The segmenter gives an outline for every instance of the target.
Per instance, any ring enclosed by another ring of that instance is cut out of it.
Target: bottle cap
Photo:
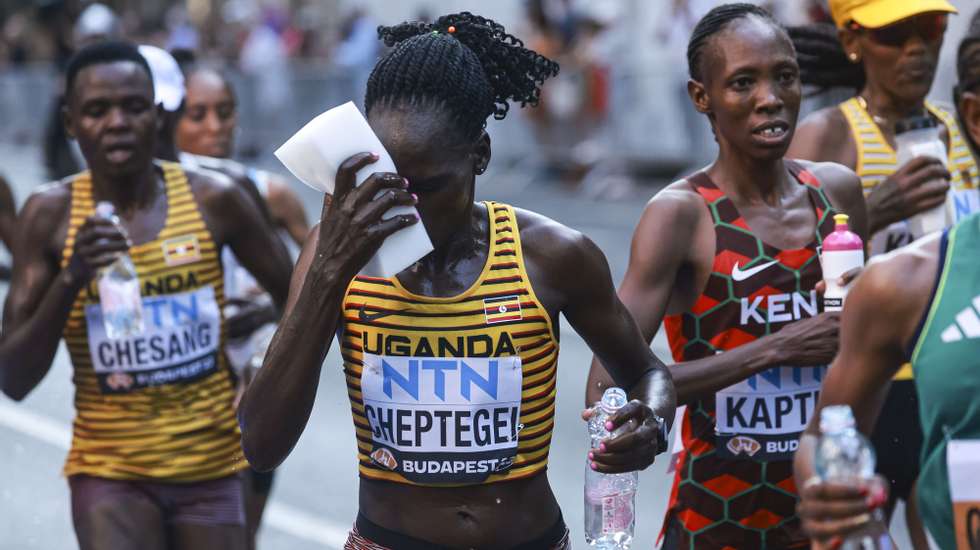
[[[836,433],[855,426],[855,421],[850,405],[833,405],[825,407],[821,410],[820,423],[820,429],[821,433]]]
[[[839,226],[843,225],[846,226],[850,217],[846,214],[840,213],[834,215],[835,225]]]
[[[629,401],[625,391],[623,389],[616,387],[611,387],[606,389],[600,402],[600,407],[607,413],[611,413],[617,410],[623,406]]]
[[[915,116],[899,120],[895,125],[895,133],[899,134],[915,130],[934,128],[938,126],[936,120],[929,116]]]
[[[95,212],[99,217],[106,219],[111,219],[114,214],[114,206],[111,202],[105,201],[101,201],[96,205]]]

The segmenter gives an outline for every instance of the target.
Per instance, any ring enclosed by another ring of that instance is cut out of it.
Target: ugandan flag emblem
[[[184,264],[199,260],[201,256],[200,246],[196,235],[190,234],[166,240],[162,244],[164,260],[167,266],[175,266]]]
[[[503,322],[520,320],[523,319],[520,301],[520,297],[516,295],[511,296],[488,298],[484,299],[484,310],[487,324],[494,324]]]

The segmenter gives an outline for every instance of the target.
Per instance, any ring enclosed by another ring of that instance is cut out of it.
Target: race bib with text
[[[142,298],[144,332],[135,336],[115,340],[107,337],[104,326],[101,305],[97,303],[87,305],[85,311],[90,352],[93,366],[103,393],[126,393],[137,389],[166,384],[192,382],[216,372],[220,337],[220,314],[213,287],[207,286],[190,291]]]
[[[798,445],[799,436],[807,426],[816,404],[821,383],[826,372],[827,366],[814,367],[775,367],[753,376],[716,393],[716,449],[721,456],[732,459],[779,460],[790,460]]]
[[[517,453],[523,372],[520,357],[454,358],[384,356],[364,353],[361,383],[364,412],[371,428],[373,444],[371,457],[374,462],[414,482],[423,483],[479,483],[492,474],[507,471]]]
[[[957,550],[973,550],[980,549],[980,440],[954,440],[947,444],[947,463],[956,537]]]

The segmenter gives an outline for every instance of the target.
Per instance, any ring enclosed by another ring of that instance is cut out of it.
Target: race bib
[[[947,446],[947,463],[957,545],[957,550],[980,550],[980,440],[951,440]]]
[[[101,305],[97,303],[87,305],[85,310],[90,353],[93,366],[103,393],[116,394],[129,392],[142,388],[167,384],[192,382],[216,372],[220,337],[220,314],[213,287],[207,286],[186,292],[142,298],[144,331],[140,334],[124,339],[111,339],[106,336]]]
[[[974,213],[980,211],[980,193],[977,188],[971,187],[964,183],[957,188],[950,189],[946,203],[946,213],[947,227],[955,224]],[[876,255],[890,252],[914,242],[916,238],[907,220],[893,223],[883,230],[875,234],[871,240],[871,254]]]
[[[781,460],[790,460],[798,445],[799,436],[807,426],[816,404],[821,383],[826,372],[827,366],[814,367],[776,367],[755,375],[716,393],[716,451],[723,457],[731,459],[749,459],[770,461]]]
[[[492,474],[507,471],[517,454],[523,371],[520,357],[461,358],[408,357],[382,356],[364,353],[361,383],[364,411],[372,432],[373,446],[370,459],[380,465],[417,483],[479,483]]]

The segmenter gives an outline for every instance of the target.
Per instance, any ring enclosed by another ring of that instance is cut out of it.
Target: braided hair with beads
[[[379,36],[392,50],[377,63],[368,80],[364,109],[369,114],[375,106],[429,106],[447,109],[466,136],[476,138],[485,127],[490,115],[499,120],[507,115],[510,100],[523,106],[537,105],[543,80],[558,74],[558,64],[525,47],[521,40],[505,32],[503,26],[489,19],[466,12],[441,16],[435,23],[409,22],[377,28]]]
[[[720,5],[712,9],[699,20],[692,32],[687,49],[687,54],[689,73],[693,80],[702,81],[703,77],[702,68],[703,52],[711,37],[725,29],[728,25],[737,20],[753,16],[761,18],[772,24],[779,29],[783,28],[768,11],[757,5],[745,3],[732,3]]]

